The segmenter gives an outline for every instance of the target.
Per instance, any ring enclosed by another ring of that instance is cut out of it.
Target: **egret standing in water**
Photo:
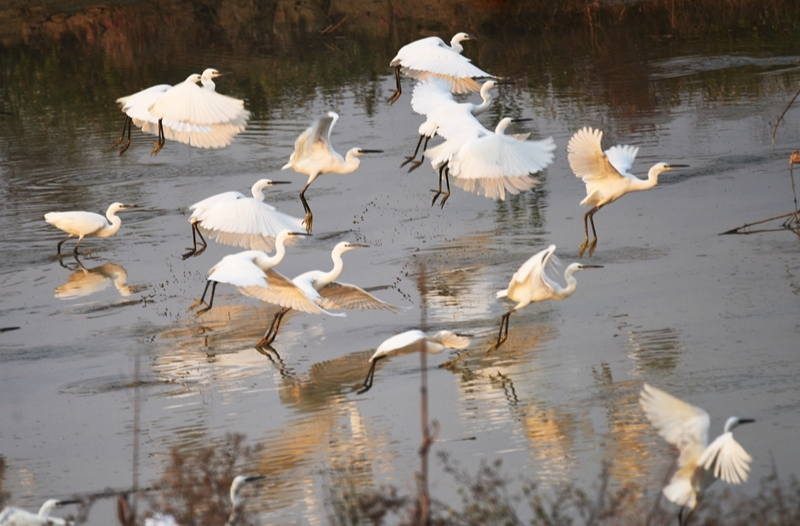
[[[343,174],[354,172],[360,165],[359,156],[366,153],[382,153],[382,150],[368,150],[357,148],[351,148],[344,158],[334,150],[330,142],[331,131],[339,117],[337,113],[331,111],[324,117],[319,118],[298,137],[288,163],[282,169],[291,168],[298,172],[309,176],[306,184],[302,190],[300,196],[306,215],[303,221],[308,233],[312,232],[313,215],[304,195],[306,190],[317,177],[322,174],[334,173]]]
[[[678,469],[662,493],[671,501],[681,506],[678,517],[680,526],[685,524],[701,500],[706,489],[718,478],[733,485],[747,480],[751,457],[732,436],[732,430],[741,424],[752,423],[754,419],[746,419],[733,416],[726,421],[723,433],[708,445],[709,415],[705,410],[687,403],[665,392],[645,383],[640,396],[640,404],[645,414],[661,436],[679,450]],[[690,512],[683,518],[683,512],[687,507]]]
[[[402,93],[400,78],[400,72],[414,79],[423,80],[434,77],[442,79],[448,82],[453,93],[461,94],[479,90],[480,86],[472,77],[492,77],[492,75],[474,66],[469,59],[460,54],[463,50],[462,41],[476,39],[463,31],[453,37],[449,46],[440,37],[428,37],[407,44],[401,48],[389,64],[395,71],[396,88],[387,102],[392,104],[398,100]]]
[[[269,256],[263,251],[253,250],[245,251],[226,256],[213,267],[209,271],[206,285],[201,299],[191,306],[190,311],[205,303],[204,299],[210,285],[212,286],[211,297],[205,308],[198,310],[197,315],[212,309],[215,290],[218,283],[227,283],[235,286],[240,289],[252,285],[266,287],[265,272],[280,263],[285,255],[285,241],[291,237],[306,234],[284,230],[277,235],[275,242],[275,255]]]
[[[591,257],[597,244],[597,236],[593,218],[594,214],[607,204],[612,202],[629,192],[646,190],[655,187],[658,182],[658,177],[662,172],[676,168],[688,167],[687,165],[669,164],[661,162],[651,167],[645,181],[629,173],[639,149],[631,146],[615,146],[603,152],[601,147],[602,131],[584,127],[573,135],[568,144],[568,161],[575,175],[585,183],[587,196],[581,201],[580,206],[594,206],[584,215],[585,239],[580,248],[581,258],[588,244]],[[591,221],[594,238],[589,245],[589,240],[587,219]]]
[[[116,202],[108,207],[105,217],[95,213],[83,211],[55,212],[46,213],[44,217],[46,222],[65,232],[70,234],[58,243],[57,251],[60,256],[61,245],[68,239],[78,236],[78,241],[72,252],[78,256],[78,249],[84,237],[93,236],[105,238],[114,235],[121,226],[121,219],[115,214],[138,207],[138,205],[128,205]]]
[[[0,513],[0,526],[45,526],[50,525],[65,524],[64,519],[54,518],[50,517],[50,513],[56,508],[71,504],[80,504],[81,500],[63,500],[49,499],[42,505],[37,515],[20,508],[9,506],[3,509]]]
[[[371,365],[363,385],[358,394],[368,391],[372,386],[376,364],[380,360],[391,354],[401,355],[416,352],[421,350],[430,354],[437,354],[446,348],[457,349],[465,349],[471,341],[468,337],[455,334],[449,331],[443,330],[431,335],[419,330],[410,330],[391,337],[380,344],[369,360]]]
[[[260,179],[251,187],[252,197],[248,197],[239,192],[233,191],[217,194],[196,203],[188,208],[194,212],[188,219],[192,226],[193,246],[187,253],[183,254],[183,259],[201,254],[206,249],[207,244],[201,232],[205,232],[211,239],[223,244],[243,247],[254,250],[270,251],[274,249],[274,237],[283,230],[295,231],[302,229],[302,220],[280,212],[274,207],[264,202],[265,198],[263,190],[276,184],[289,184],[289,181],[272,181],[268,179]],[[199,235],[202,246],[198,249],[196,236]]]
[[[328,309],[379,309],[398,314],[402,309],[382,301],[354,285],[339,283],[335,281],[343,271],[343,263],[342,254],[347,251],[358,248],[367,247],[367,245],[356,244],[347,242],[340,242],[334,248],[331,255],[334,265],[333,269],[328,272],[317,270],[310,271],[291,279],[294,286],[286,289],[281,293],[284,298],[303,296],[311,298],[319,305]],[[277,335],[282,319],[291,307],[285,306],[275,315],[271,327],[259,344],[270,345]],[[268,277],[268,284],[273,288],[272,280]]]
[[[496,295],[499,299],[505,297],[519,303],[502,316],[497,341],[488,349],[487,354],[502,345],[507,339],[509,318],[512,313],[532,303],[548,300],[560,300],[571,296],[576,290],[577,282],[573,275],[577,271],[592,268],[603,268],[596,265],[583,265],[579,263],[572,263],[565,269],[564,276],[567,284],[565,288],[547,274],[547,267],[551,260],[558,263],[558,258],[553,255],[557,246],[551,245],[546,249],[542,250],[527,260],[514,274],[506,290],[498,291]]]

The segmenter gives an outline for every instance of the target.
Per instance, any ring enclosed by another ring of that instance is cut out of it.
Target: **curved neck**
[[[264,186],[257,182],[251,189],[252,195],[256,200],[261,201],[265,201],[265,195],[263,191],[266,185]]]
[[[572,268],[568,268],[565,272],[564,276],[567,284],[566,288],[560,288],[556,291],[558,299],[562,299],[566,298],[570,296],[575,292],[577,285],[577,281],[573,275],[578,269]]]
[[[482,88],[480,93],[483,100],[481,104],[474,107],[471,111],[473,115],[478,115],[486,111],[490,106],[493,100],[493,98],[490,92],[490,88],[486,87]]]
[[[331,256],[334,265],[332,270],[326,273],[321,274],[315,281],[315,287],[321,288],[329,284],[339,277],[343,269],[343,260],[340,252],[334,249]]]
[[[95,234],[98,237],[108,237],[113,235],[120,229],[121,225],[121,219],[116,216],[116,212],[108,211],[106,217],[110,223],[110,224],[106,226]]]
[[[262,251],[254,260],[255,264],[265,271],[279,264],[285,256],[285,245],[284,247],[285,236],[280,235],[276,238],[275,249],[275,254],[271,256],[264,256]]]
[[[457,39],[457,36],[454,36],[452,40],[451,38],[450,46],[453,51],[460,54],[463,50],[463,46],[460,44],[460,40]]]
[[[344,162],[342,169],[339,173],[350,173],[356,170],[360,165],[360,160],[356,154],[359,148],[355,148],[348,151],[345,157]]]
[[[204,78],[201,78],[201,82],[204,88],[205,89],[211,91],[215,91],[215,84],[213,80]]]
[[[511,119],[507,118],[505,118],[500,121],[496,127],[495,132],[495,134],[500,135],[504,135],[506,130],[511,123]]]

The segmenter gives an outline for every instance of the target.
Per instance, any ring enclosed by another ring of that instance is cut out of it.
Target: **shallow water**
[[[410,109],[411,81],[394,107],[383,102],[394,81],[386,66],[395,48],[385,41],[317,40],[244,57],[201,51],[144,68],[132,59],[85,51],[3,51],[0,144],[2,326],[21,329],[0,334],[0,452],[8,466],[4,485],[17,505],[36,509],[43,499],[131,484],[134,385],[142,392],[140,481],[157,481],[172,446],[189,452],[236,432],[265,447],[252,471],[269,477],[254,499],[265,524],[324,524],[324,470],[341,462],[362,465],[360,484],[410,487],[420,441],[418,405],[419,361],[414,355],[380,362],[372,391],[357,396],[372,351],[387,337],[419,325],[424,301],[427,327],[473,334],[470,350],[452,369],[436,367],[454,356],[429,356],[430,415],[441,424],[441,439],[477,438],[435,445],[472,469],[483,459],[502,459],[507,472],[536,478],[547,484],[594,481],[603,461],[610,461],[613,480],[655,487],[671,464],[670,450],[649,427],[638,406],[639,387],[645,380],[710,411],[714,435],[730,414],[757,418],[757,424],[736,429],[737,440],[753,455],[752,481],[770,473],[773,458],[782,475],[800,473],[796,447],[799,361],[800,239],[787,230],[736,237],[716,235],[747,222],[791,211],[793,205],[787,160],[800,141],[798,109],[788,112],[772,151],[771,128],[800,81],[800,47],[796,41],[594,41],[578,38],[562,41],[512,37],[473,44],[465,51],[482,68],[517,80],[481,119],[489,127],[506,115],[535,118],[514,130],[556,139],[558,154],[535,191],[496,202],[455,189],[443,210],[429,205],[436,178],[428,164],[410,174],[397,167],[414,146],[421,118]],[[351,311],[343,318],[288,314],[275,345],[281,360],[267,358],[253,349],[276,310],[220,285],[212,311],[197,317],[187,309],[201,295],[207,270],[235,248],[214,244],[200,258],[180,258],[191,237],[185,209],[192,203],[223,190],[245,191],[260,177],[294,182],[269,190],[267,200],[285,213],[302,216],[298,195],[306,177],[280,168],[290,156],[296,136],[316,117],[333,108],[341,115],[331,139],[340,153],[356,145],[386,152],[365,157],[355,174],[322,176],[306,193],[315,214],[314,236],[292,247],[278,270],[289,276],[330,266],[330,248],[343,239],[371,245],[346,254],[342,281],[356,283],[395,305],[410,307],[404,314]],[[582,232],[583,183],[572,175],[565,156],[568,138],[584,124],[605,130],[604,145],[631,144],[641,147],[633,171],[642,175],[658,160],[691,165],[663,175],[657,188],[623,198],[596,215],[600,241],[591,262],[605,268],[580,273],[578,291],[568,300],[531,305],[511,317],[509,339],[498,351],[485,356],[501,315],[510,305],[493,296],[528,257],[553,242],[563,262],[577,261]],[[245,98],[254,115],[246,132],[224,150],[198,150],[170,142],[156,157],[150,156],[152,138],[137,134],[124,157],[108,151],[123,122],[113,100],[158,82],[176,82],[209,66],[236,72],[216,84],[219,92]],[[103,210],[115,200],[143,205],[143,211],[127,213],[116,237],[84,240],[84,271],[68,256],[59,264],[54,247],[63,235],[41,219],[49,210]],[[432,490],[438,498],[454,498],[454,481],[433,461]],[[97,505],[88,524],[109,524],[110,506]],[[424,298],[416,287],[420,260],[426,265]],[[143,360],[140,378],[133,375],[136,356]]]

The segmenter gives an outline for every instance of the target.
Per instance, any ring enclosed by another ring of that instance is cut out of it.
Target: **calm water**
[[[131,485],[134,362],[142,357],[140,481],[157,481],[174,446],[189,452],[238,432],[265,449],[251,470],[269,478],[253,498],[265,524],[325,524],[324,471],[332,465],[359,464],[362,485],[394,484],[407,491],[412,485],[420,439],[418,406],[419,364],[415,355],[381,361],[372,391],[356,396],[375,346],[393,334],[419,326],[423,301],[429,327],[475,335],[467,358],[452,369],[437,368],[448,356],[429,357],[430,415],[441,424],[441,439],[475,436],[477,440],[436,444],[471,470],[483,459],[502,459],[507,474],[534,477],[545,484],[594,482],[603,461],[610,461],[613,480],[655,488],[672,462],[669,449],[649,427],[637,404],[641,383],[649,382],[710,411],[715,436],[731,413],[759,420],[737,431],[737,438],[754,458],[750,492],[775,459],[782,475],[800,473],[796,450],[800,404],[800,239],[786,230],[739,237],[716,235],[741,224],[792,211],[788,156],[800,143],[800,108],[789,111],[773,152],[770,142],[772,124],[800,84],[800,41],[678,42],[660,39],[599,41],[577,36],[561,40],[519,37],[470,43],[466,52],[482,68],[517,80],[480,120],[492,128],[503,115],[535,118],[514,131],[555,138],[558,153],[537,191],[496,202],[455,188],[444,210],[429,205],[436,178],[428,164],[410,174],[397,167],[414,146],[421,118],[410,109],[411,81],[394,107],[383,102],[394,82],[386,65],[398,46],[392,42],[312,39],[276,50],[237,55],[195,49],[146,57],[111,50],[7,51],[0,52],[0,149],[2,326],[21,327],[0,336],[0,453],[9,466],[3,483],[17,505],[36,509],[45,498]],[[334,108],[341,116],[331,139],[340,153],[354,146],[386,151],[366,158],[355,174],[319,178],[307,193],[315,214],[314,237],[290,248],[278,270],[289,276],[330,266],[330,248],[345,239],[372,247],[347,253],[341,281],[355,283],[394,304],[410,308],[403,314],[352,311],[344,318],[289,314],[275,345],[283,363],[273,362],[253,349],[276,310],[220,285],[213,310],[197,318],[187,309],[202,293],[206,271],[234,248],[210,243],[204,255],[184,261],[179,256],[191,242],[186,207],[204,197],[227,190],[246,191],[259,177],[293,181],[268,193],[268,201],[286,213],[302,216],[298,195],[306,176],[281,170],[297,136],[317,116]],[[485,355],[502,313],[512,305],[494,298],[527,257],[554,242],[563,261],[577,260],[582,231],[584,185],[570,172],[565,151],[570,136],[584,124],[605,130],[604,143],[641,146],[634,171],[642,175],[658,160],[692,166],[663,175],[658,188],[626,197],[596,215],[600,244],[590,262],[606,268],[579,273],[576,295],[564,301],[533,305],[512,316],[509,339],[499,351]],[[149,155],[153,138],[134,132],[134,143],[122,158],[108,150],[123,122],[114,99],[156,83],[176,83],[208,66],[236,73],[217,82],[218,91],[245,99],[254,116],[247,130],[228,149],[205,151],[170,142],[156,158]],[[108,240],[86,239],[85,272],[70,258],[57,261],[54,248],[63,235],[41,218],[51,210],[103,210],[115,200],[143,205],[144,211],[124,215],[121,232]],[[453,500],[455,484],[433,461],[433,495]],[[97,504],[88,524],[109,524],[111,505]],[[426,261],[426,294],[421,298],[417,285],[418,262]]]

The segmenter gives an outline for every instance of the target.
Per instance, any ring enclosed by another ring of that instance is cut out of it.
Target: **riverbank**
[[[534,34],[577,29],[602,32],[629,26],[661,36],[692,37],[719,34],[739,34],[756,35],[766,32],[796,32],[800,16],[800,3],[796,0],[776,0],[769,2],[757,0],[657,0],[630,2],[611,0],[565,0],[558,2],[546,0],[407,0],[401,3],[394,0],[375,0],[367,3],[357,0],[114,0],[102,2],[94,0],[40,0],[34,3],[20,0],[0,0],[0,43],[3,47],[36,46],[75,42],[112,47],[157,42],[161,34],[179,35],[190,41],[211,41],[228,48],[255,48],[276,45],[307,33],[318,34],[396,38],[403,42],[418,35],[433,34],[445,35],[463,30],[485,34],[526,31]]]

